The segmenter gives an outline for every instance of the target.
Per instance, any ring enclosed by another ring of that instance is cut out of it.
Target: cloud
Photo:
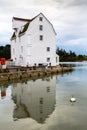
[[[70,0],[72,1],[71,4],[72,5],[83,6],[83,5],[87,6],[87,0]]]
[[[0,25],[1,23],[0,34],[2,35],[2,39],[0,42],[1,44],[3,40],[6,43],[7,43],[7,40],[10,39],[12,31],[12,18],[13,16],[27,18],[31,18],[35,16],[39,13],[42,12],[49,20],[52,23],[57,34],[57,46],[58,44],[60,48],[62,45],[64,49],[67,45],[68,50],[70,45],[71,46],[79,45],[78,46],[84,42],[86,42],[82,44],[86,44],[87,43],[86,39],[87,31],[87,15],[87,1],[85,0],[47,0],[22,0],[21,2],[17,0],[14,1],[10,0],[1,0],[0,3],[0,18],[1,20]],[[8,37],[8,39],[5,41],[6,37]],[[7,33],[7,36],[6,35]],[[84,40],[81,40],[82,39]],[[10,41],[9,42],[10,44]]]
[[[57,5],[60,5],[64,7],[69,6],[81,6],[85,5],[86,7],[87,3],[87,0],[53,0],[57,3],[59,4]]]
[[[87,25],[87,15],[86,17],[87,11],[87,7],[86,9],[87,2],[82,0],[78,1],[78,0],[77,1],[73,0],[68,1],[64,0],[60,1],[61,0],[55,0],[58,4],[57,8],[58,12],[58,17],[54,18],[57,19],[55,23],[55,25],[57,32],[57,42],[59,47],[65,49],[69,51],[69,50],[73,50],[77,52],[78,53],[82,53],[87,54],[87,51],[82,51],[86,49],[84,48],[87,48],[87,37],[86,39],[87,35],[87,29],[86,31]],[[76,49],[79,48],[78,50]]]

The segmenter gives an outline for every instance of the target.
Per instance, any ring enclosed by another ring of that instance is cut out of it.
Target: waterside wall
[[[69,72],[73,70],[73,68],[71,67],[64,67],[57,66],[57,67],[47,68],[43,69],[45,68],[37,69],[33,70],[35,69],[27,70],[29,69],[25,70],[19,71],[21,70],[16,71],[12,71],[1,73],[0,74],[0,83],[3,81],[8,81],[20,79],[26,78],[30,79],[44,77],[42,76],[47,76],[55,74]]]

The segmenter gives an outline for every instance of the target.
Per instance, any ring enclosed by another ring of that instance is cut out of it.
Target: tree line
[[[71,51],[71,50],[68,52],[67,52],[63,49],[61,49],[57,48],[56,53],[59,55],[60,59],[61,62],[66,61],[80,61],[87,60],[87,56],[85,55],[76,55],[75,52]],[[11,57],[11,53],[10,49],[11,51],[11,46],[7,44],[8,45],[2,46],[0,46],[0,58],[6,58],[6,60],[10,59]]]
[[[83,55],[79,54],[81,55],[76,55],[76,53],[70,50],[71,51],[67,52],[63,49],[61,49],[57,48],[56,53],[59,55],[60,59],[61,62],[68,61],[82,61],[87,60],[87,56],[85,55]]]
[[[11,57],[10,45],[6,45],[4,46],[0,46],[0,58],[6,58],[6,60],[10,59]]]

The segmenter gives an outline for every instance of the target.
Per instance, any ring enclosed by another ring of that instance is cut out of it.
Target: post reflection
[[[41,79],[39,79],[35,81],[29,81],[22,83],[14,83],[12,87],[12,98],[14,102],[16,105],[14,109],[13,116],[13,118],[18,119],[24,118],[28,118],[28,117],[32,118],[38,122],[40,123],[44,123],[46,119],[54,110],[56,101],[55,97],[56,95],[55,89],[56,85],[56,76],[52,77],[54,78],[49,77]]]
[[[6,96],[6,87],[2,85],[0,87],[0,99],[4,99]]]

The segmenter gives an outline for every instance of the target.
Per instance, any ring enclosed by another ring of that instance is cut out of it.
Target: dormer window
[[[39,21],[43,21],[43,17],[39,17]]]
[[[17,34],[18,29],[16,27],[15,29],[15,37]]]
[[[16,36],[15,38],[15,44],[16,42]]]
[[[16,33],[18,29],[16,28],[14,28],[14,29]]]
[[[20,30],[22,32],[24,28],[24,26],[22,26]]]

